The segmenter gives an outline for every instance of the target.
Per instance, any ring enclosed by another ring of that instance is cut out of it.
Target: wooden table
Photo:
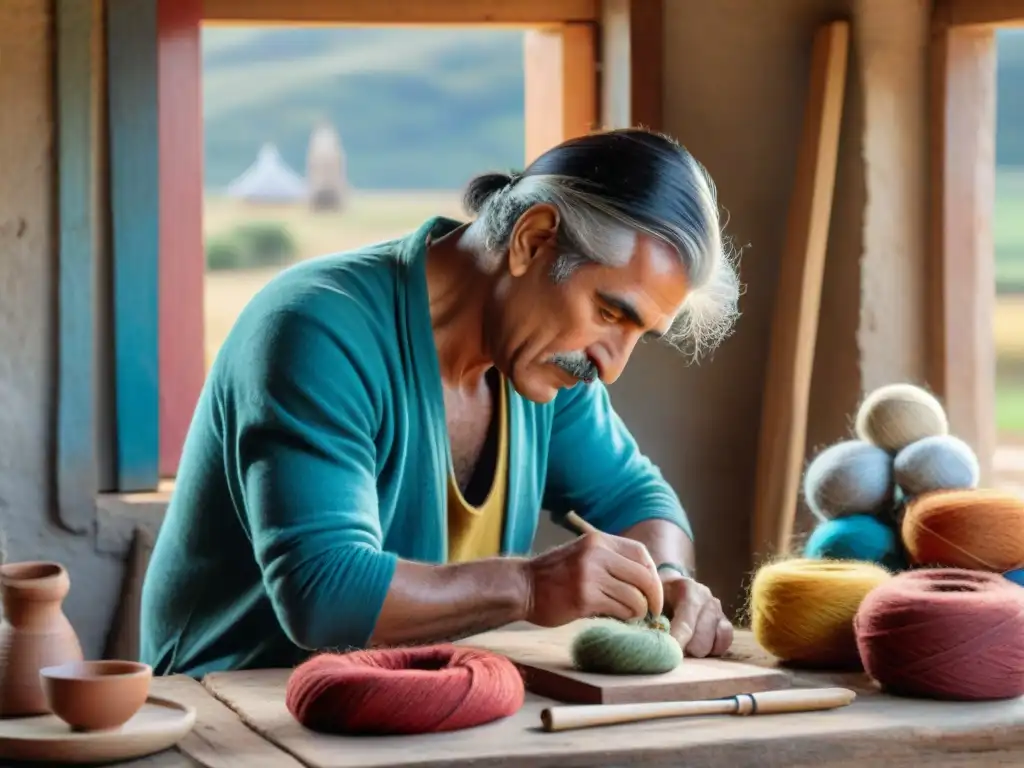
[[[140,768],[204,767],[283,768],[431,768],[469,766],[476,768],[562,768],[640,765],[706,766],[710,768],[817,768],[824,766],[867,768],[883,765],[950,768],[1007,765],[1024,766],[1024,702],[946,703],[883,696],[863,674],[795,673],[794,685],[839,685],[857,690],[858,698],[850,707],[829,712],[740,718],[729,716],[658,721],[548,734],[539,730],[539,712],[551,701],[530,694],[519,714],[500,722],[464,731],[432,736],[345,738],[312,734],[297,724],[284,707],[284,690],[288,669],[210,674],[202,683],[178,676],[153,680],[153,692],[194,706],[198,713],[196,729],[174,750],[122,765]],[[748,633],[739,632],[731,656],[769,666],[774,661],[756,647]]]

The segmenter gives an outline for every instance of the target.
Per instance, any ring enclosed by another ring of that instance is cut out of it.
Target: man
[[[613,410],[604,386],[617,380],[638,340],[654,336],[696,355],[727,335],[737,313],[737,274],[723,247],[713,184],[689,153],[667,138],[637,129],[591,134],[555,147],[517,175],[488,174],[472,181],[466,195],[470,224],[436,217],[403,239],[305,262],[281,273],[244,308],[212,367],[185,444],[174,494],[151,561],[142,596],[142,658],[160,674],[293,665],[313,651],[444,641],[522,620],[553,627],[586,616],[634,617],[665,611],[681,646],[692,656],[726,651],[733,633],[717,599],[693,577],[692,531],[678,499]],[[530,553],[541,509],[560,518],[573,509],[599,530],[533,557]]]

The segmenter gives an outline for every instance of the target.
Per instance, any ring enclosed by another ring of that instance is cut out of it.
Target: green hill
[[[460,29],[215,27],[203,30],[206,186],[222,188],[250,165],[264,141],[275,142],[288,164],[303,171],[309,131],[318,117],[326,116],[337,126],[347,153],[350,181],[361,189],[458,189],[479,170],[522,166],[523,153],[523,41],[521,32]],[[1024,29],[999,33],[997,160],[1001,167],[996,229],[1000,283],[1024,291],[1024,217],[1017,212],[1024,211]]]
[[[491,167],[521,167],[524,152],[522,32],[454,29],[296,28],[206,28],[203,33],[204,77],[205,171],[207,187],[221,188],[251,164],[262,142],[274,141],[289,165],[302,172],[310,130],[318,117],[325,116],[337,126],[346,150],[351,183],[362,189],[458,189],[475,173]]]
[[[523,150],[523,60],[521,31],[455,29],[212,27],[203,31],[206,180],[210,187],[221,187],[248,167],[263,141],[274,141],[293,168],[302,169],[310,129],[317,116],[328,116],[338,127],[348,154],[352,183],[366,189],[453,189],[482,168],[521,165]],[[1024,166],[1024,30],[1000,32],[997,155],[1000,165]]]

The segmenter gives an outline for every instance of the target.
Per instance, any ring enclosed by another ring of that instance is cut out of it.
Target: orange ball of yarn
[[[901,526],[901,534],[911,562],[917,565],[944,566],[1000,573],[1024,565],[1024,500],[1004,492],[986,489],[937,491],[921,495],[908,504]]]

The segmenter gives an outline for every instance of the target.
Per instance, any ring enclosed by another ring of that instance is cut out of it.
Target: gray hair
[[[465,235],[490,254],[505,254],[517,220],[529,209],[538,204],[552,204],[560,213],[558,236],[561,253],[552,270],[553,280],[565,280],[580,266],[589,262],[615,267],[624,265],[632,256],[637,236],[642,233],[666,242],[680,255],[690,284],[689,293],[664,340],[695,361],[730,336],[739,315],[738,304],[741,288],[737,270],[737,259],[721,231],[715,185],[706,170],[687,153],[683,152],[686,214],[672,219],[633,215],[598,185],[578,177],[555,173],[489,174],[476,178],[466,192],[465,205],[470,214],[477,215]]]

